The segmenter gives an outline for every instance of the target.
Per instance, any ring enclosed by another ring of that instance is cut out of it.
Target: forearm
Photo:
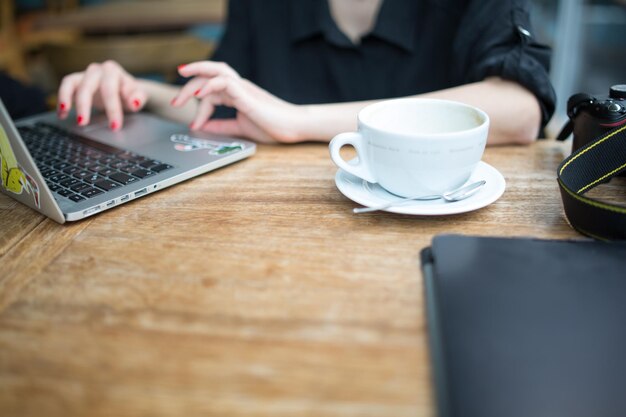
[[[188,124],[193,118],[196,112],[197,104],[197,100],[191,100],[179,107],[172,106],[171,103],[180,90],[180,87],[143,79],[137,81],[146,92],[148,97],[145,109],[149,111],[169,119],[182,123]]]
[[[498,78],[492,78],[479,82],[411,97],[447,99],[466,103],[482,109],[490,116],[490,131],[488,141],[489,145],[504,144],[527,144],[532,142],[537,136],[541,120],[541,115],[538,101],[533,94],[518,84],[510,81],[505,81]],[[330,140],[338,133],[357,130],[357,114],[362,108],[376,101],[357,102],[304,106],[304,112],[305,116],[301,122],[300,137],[304,139]]]

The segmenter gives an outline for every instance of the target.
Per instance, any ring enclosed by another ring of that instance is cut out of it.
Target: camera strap
[[[585,196],[585,193],[598,185],[606,182],[626,169],[626,125],[622,125],[607,132],[574,152],[559,165],[558,172],[558,180],[566,216],[571,226],[582,234],[601,240],[626,240],[626,207],[605,202]]]

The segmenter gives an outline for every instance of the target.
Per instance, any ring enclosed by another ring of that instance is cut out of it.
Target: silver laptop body
[[[111,132],[103,115],[95,116],[90,126],[78,127],[72,122],[58,120],[54,111],[13,122],[0,99],[0,191],[60,223],[79,220],[253,155],[257,146],[252,142],[241,139],[189,131],[188,127],[145,113],[126,115],[123,129],[118,132]],[[65,137],[65,132],[69,132],[70,142]]]

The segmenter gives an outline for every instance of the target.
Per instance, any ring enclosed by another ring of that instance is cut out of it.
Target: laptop
[[[138,113],[125,116],[125,127],[119,132],[111,131],[104,115],[97,115],[89,126],[79,127],[72,122],[59,120],[54,112],[45,113],[13,122],[0,99],[0,191],[58,222],[77,221],[243,159],[255,153],[256,145],[252,142],[236,138],[212,135],[189,130],[185,125],[169,121],[147,113]]]

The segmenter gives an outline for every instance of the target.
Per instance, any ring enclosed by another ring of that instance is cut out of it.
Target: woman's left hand
[[[194,119],[190,125],[190,129],[206,131],[211,133],[250,138],[259,142],[270,143],[275,142],[292,143],[304,140],[299,133],[298,125],[304,121],[305,111],[303,107],[286,102],[264,90],[253,83],[240,77],[238,73],[225,63],[209,61],[200,61],[178,67],[179,74],[185,77],[193,77],[172,101],[173,106],[181,106],[194,97],[199,99],[199,106]],[[223,105],[237,109],[236,119],[210,119],[216,105]]]

